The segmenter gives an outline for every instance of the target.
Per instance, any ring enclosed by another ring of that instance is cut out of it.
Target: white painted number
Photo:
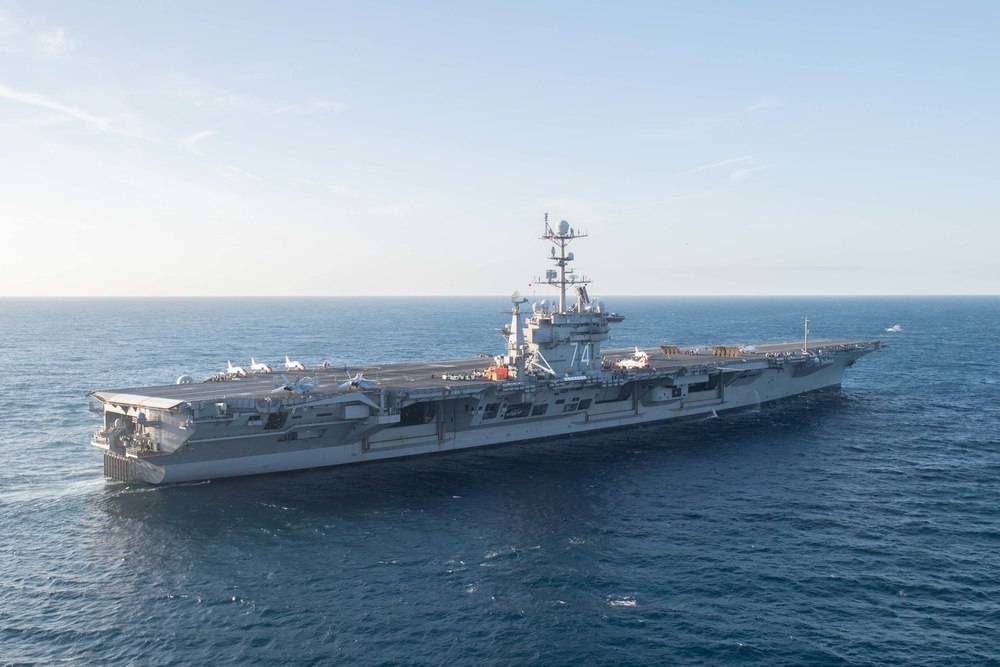
[[[583,346],[582,355],[580,355],[580,362],[581,366],[587,366],[591,363],[592,349],[592,344],[588,343]],[[578,354],[580,352],[579,347],[579,343],[573,342],[571,344],[574,350],[570,365],[571,368],[575,366]]]

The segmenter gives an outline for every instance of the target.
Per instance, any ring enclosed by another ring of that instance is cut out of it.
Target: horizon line
[[[361,294],[321,295],[192,295],[186,294],[174,295],[0,295],[0,300],[7,299],[334,299],[338,298],[355,299],[444,298],[488,298],[509,299],[511,295],[477,294],[388,294],[366,295]],[[937,298],[960,297],[1000,297],[1000,293],[934,293],[912,294],[895,293],[875,294],[844,294],[611,294],[599,296],[600,300],[612,298]]]

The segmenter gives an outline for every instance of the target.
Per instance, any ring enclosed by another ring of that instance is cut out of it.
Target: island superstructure
[[[515,293],[511,298],[510,323],[499,329],[507,348],[494,358],[381,364],[377,381],[365,379],[361,368],[320,369],[293,381],[264,373],[233,372],[213,378],[227,381],[192,383],[189,377],[174,385],[94,391],[92,408],[104,417],[91,443],[104,451],[104,474],[111,479],[159,484],[305,469],[425,454],[626,427],[750,407],[841,384],[843,371],[864,355],[883,346],[878,340],[809,340],[736,346],[682,347],[671,345],[623,350],[601,350],[612,325],[625,319],[588,295],[589,279],[574,272],[569,244],[582,237],[564,220],[554,227],[546,220],[541,239],[549,244],[552,267],[533,281],[556,288],[559,301],[542,300],[525,309],[528,300]]]

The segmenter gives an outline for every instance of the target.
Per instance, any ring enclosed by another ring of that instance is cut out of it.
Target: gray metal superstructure
[[[381,365],[378,382],[343,382],[342,371],[316,370],[310,383],[275,389],[274,375],[253,375],[212,382],[91,392],[104,419],[91,443],[104,450],[104,475],[115,479],[158,484],[302,469],[431,453],[637,425],[753,406],[840,384],[844,369],[883,344],[876,340],[820,340],[709,348],[673,347],[601,351],[611,325],[624,319],[588,297],[587,278],[574,274],[568,244],[580,237],[564,220],[554,230],[546,220],[543,239],[550,242],[554,268],[534,280],[558,289],[558,303],[543,301],[522,312],[527,300],[513,294],[510,324],[499,330],[507,340],[506,351],[491,360],[478,359]],[[356,379],[364,369],[346,369]],[[572,288],[576,302],[567,302]]]

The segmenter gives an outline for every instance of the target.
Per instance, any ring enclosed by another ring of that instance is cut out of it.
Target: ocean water
[[[813,337],[882,338],[889,346],[849,368],[841,388],[714,419],[384,463],[156,488],[105,481],[99,452],[87,443],[100,418],[87,410],[86,391],[172,381],[184,372],[201,377],[253,357],[278,365],[286,354],[304,361],[364,364],[411,359],[454,358],[501,350],[504,298],[324,299],[1,299],[0,318],[0,665],[644,665],[689,664],[887,665],[1000,664],[1000,298],[608,298],[629,319],[614,328],[612,346],[798,340],[807,315]]]

